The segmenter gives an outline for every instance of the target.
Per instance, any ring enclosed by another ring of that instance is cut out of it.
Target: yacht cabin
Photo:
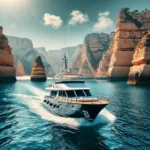
[[[90,93],[90,88],[86,88],[88,87],[83,83],[85,82],[79,82],[76,84],[77,83],[72,81],[70,82],[66,82],[68,83],[62,82],[58,82],[52,85],[46,89],[50,90],[50,94],[49,96],[53,98],[57,98],[61,97],[65,98],[78,99],[76,100],[81,99],[93,98],[91,92]]]

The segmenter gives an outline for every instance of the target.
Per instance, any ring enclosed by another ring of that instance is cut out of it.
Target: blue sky
[[[20,37],[25,37],[31,39],[33,42],[34,47],[46,47],[47,50],[53,49],[57,49],[65,47],[65,39],[67,46],[75,46],[83,43],[85,35],[94,32],[104,32],[109,33],[115,30],[115,25],[118,14],[121,8],[128,7],[132,10],[137,10],[141,11],[147,8],[148,9],[150,5],[150,0],[0,0],[0,23],[4,28],[4,34]]]

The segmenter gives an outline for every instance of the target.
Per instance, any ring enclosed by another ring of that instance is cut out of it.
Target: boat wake
[[[90,122],[84,118],[70,118],[62,117],[54,115],[47,110],[42,103],[43,98],[45,94],[47,94],[48,93],[38,88],[25,84],[23,85],[32,92],[35,96],[27,95],[23,94],[19,94],[15,95],[18,96],[22,99],[24,104],[28,106],[31,111],[37,114],[43,119],[58,123],[64,125],[71,126],[69,127],[89,126],[94,126],[101,125],[99,126],[105,125],[111,123],[113,123],[115,120],[117,118],[106,109],[103,109],[99,115],[97,117],[93,123]]]
[[[17,76],[17,78],[16,76],[17,80],[30,80],[30,76]]]
[[[30,80],[31,77],[29,76],[17,76],[17,78],[16,76],[17,80]],[[54,78],[48,77],[46,78],[48,79],[52,79]]]
[[[39,97],[41,99],[43,99],[45,95],[49,95],[49,92],[47,92],[35,87],[27,84],[23,84],[23,86],[29,90],[35,95]]]

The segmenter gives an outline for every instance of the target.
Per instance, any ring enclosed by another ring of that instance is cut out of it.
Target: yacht
[[[53,77],[54,83],[45,89],[50,90],[50,94],[49,95],[45,95],[43,102],[44,106],[52,113],[59,116],[68,117],[79,118],[83,117],[92,122],[93,122],[101,110],[109,104],[109,100],[94,96],[91,95],[90,89],[86,84],[84,80],[82,75],[78,75],[69,73],[65,73]]]

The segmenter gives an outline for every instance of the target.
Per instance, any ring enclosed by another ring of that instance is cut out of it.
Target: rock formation
[[[129,84],[139,84],[150,85],[150,30],[142,39],[138,44],[135,50],[135,52],[133,56],[133,62],[132,60],[133,65],[134,66],[130,68],[128,83]]]
[[[85,38],[84,43],[82,47],[82,51],[77,57],[72,66],[72,72],[75,73],[81,74],[86,78],[95,78],[99,75],[97,75],[97,71],[99,67],[100,62],[103,57],[103,55],[109,47],[111,39],[110,35],[109,34],[101,33],[91,33],[93,34],[88,34]]]
[[[46,47],[36,47],[38,48],[34,48],[37,52],[41,54],[46,58],[47,56],[47,52],[45,48]]]
[[[47,78],[45,72],[45,68],[43,64],[40,56],[38,56],[35,60],[34,65],[33,63],[32,69],[31,80],[34,81],[46,81]]]
[[[18,58],[16,69],[16,75],[18,76],[22,76],[26,75],[25,69],[24,65],[23,65],[21,60]]]
[[[82,60],[82,55],[81,57],[82,53],[81,51],[76,58],[73,64],[72,65],[72,73],[77,74],[78,74],[81,66]]]
[[[27,38],[23,38],[12,36],[7,36],[9,41],[10,46],[15,50],[15,51],[24,49],[26,51],[28,49],[32,49],[33,48],[33,44],[31,40]]]
[[[108,77],[111,81],[116,80],[127,80],[130,68],[132,65],[132,61],[134,50],[137,45],[140,41],[144,34],[149,28],[150,30],[150,11],[146,10],[145,10],[140,13],[137,10],[133,12],[129,12],[129,9],[127,8],[123,9],[121,9],[121,10],[118,17],[116,26],[116,30],[114,38],[114,42],[112,48],[113,53],[111,57],[111,61],[109,67],[108,73]]]
[[[0,82],[3,81],[16,81],[16,70],[14,66],[14,62],[12,53],[11,52],[12,50],[8,43],[8,40],[6,36],[2,34],[2,30],[3,31],[1,27],[0,30]]]
[[[112,44],[110,44],[110,46],[108,50],[103,54],[101,61],[100,60],[99,66],[97,70],[96,78],[107,78],[107,74],[109,67],[111,57],[112,53]]]
[[[34,61],[40,54],[33,48],[33,44],[31,40],[26,38],[21,38],[12,36],[8,36],[8,38],[10,45],[13,49],[14,60],[16,68],[17,68],[18,63],[18,59],[19,57],[25,69],[26,76],[27,75],[31,75],[32,70],[32,66],[34,62]],[[52,67],[47,61],[45,57],[41,54],[41,56],[43,63],[45,67],[45,71],[47,76],[53,76],[55,74]]]

